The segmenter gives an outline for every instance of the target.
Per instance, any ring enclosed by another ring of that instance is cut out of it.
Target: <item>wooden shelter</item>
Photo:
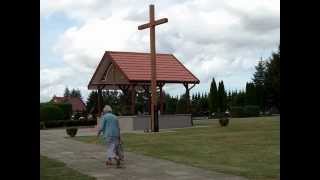
[[[97,105],[99,115],[103,107],[101,93],[104,90],[122,90],[123,93],[131,96],[131,112],[134,114],[136,92],[141,90],[145,92],[150,100],[151,70],[150,53],[128,52],[122,52],[106,51],[103,56],[92,77],[88,85],[89,90],[98,90],[98,101]],[[159,101],[160,105],[160,112],[163,112],[163,95],[162,90],[164,85],[170,83],[183,84],[186,90],[187,97],[189,97],[189,90],[201,82],[172,54],[163,54],[157,53],[156,56],[156,80],[158,89],[160,92],[160,97]],[[188,98],[188,108],[190,103],[190,98]]]

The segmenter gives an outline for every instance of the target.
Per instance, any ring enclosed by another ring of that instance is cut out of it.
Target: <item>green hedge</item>
[[[46,121],[44,122],[44,126],[47,128],[51,128],[64,127],[65,121],[64,120],[60,120],[58,121]]]
[[[259,106],[252,105],[248,105],[244,107],[244,110],[247,117],[254,117],[259,116],[260,112],[260,110]]]
[[[252,105],[246,105],[248,106],[240,107],[242,106],[237,106],[231,107],[231,116],[234,117],[255,117],[259,116],[259,114],[260,110],[258,106]]]
[[[96,120],[60,120],[58,121],[48,121],[44,122],[44,126],[47,128],[51,128],[64,127],[81,126],[90,126],[98,124]]]
[[[62,103],[58,104],[53,104],[58,107],[62,110],[64,116],[62,120],[69,120],[71,119],[72,109],[72,105],[67,103]]]
[[[69,120],[71,119],[72,109],[72,105],[67,103],[62,103],[56,104],[52,103],[48,102],[50,103],[40,103],[40,120],[42,121],[46,121],[48,118],[49,115],[49,120],[52,119],[51,116],[55,116],[56,112],[56,110],[52,110],[52,106],[53,107],[59,108],[62,112],[63,115],[55,118],[60,118],[58,119],[53,119],[56,120]],[[49,106],[49,111],[48,109]],[[41,117],[42,115],[42,119]],[[44,109],[46,110],[43,110]],[[44,111],[46,112],[43,112]]]
[[[62,120],[64,117],[63,111],[58,107],[54,105],[48,104],[46,105],[41,106],[40,104],[40,121],[49,121]]]
[[[231,116],[234,117],[246,117],[246,115],[243,107],[239,106],[233,106],[235,107],[231,107]]]

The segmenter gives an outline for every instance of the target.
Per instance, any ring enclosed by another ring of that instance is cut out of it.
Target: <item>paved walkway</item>
[[[66,135],[65,130],[40,130],[40,151],[42,155],[59,160],[65,163],[70,167],[82,173],[95,177],[99,180],[117,179],[122,180],[166,180],[176,179],[177,180],[189,180],[193,179],[202,180],[206,179],[223,180],[244,180],[245,178],[213,172],[168,161],[145,156],[139,155],[133,153],[125,152],[125,161],[123,167],[119,169],[113,168],[107,168],[105,165],[105,147],[101,145],[89,144],[84,143],[69,139],[64,138]],[[87,129],[79,129],[78,134],[79,136],[88,135],[95,135],[94,131]]]

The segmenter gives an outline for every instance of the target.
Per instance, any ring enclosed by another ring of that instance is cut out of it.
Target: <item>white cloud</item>
[[[192,91],[204,91],[208,89],[209,82],[213,76],[224,81],[227,88],[241,87],[245,86],[245,82],[250,80],[254,66],[261,56],[269,53],[277,47],[280,37],[280,4],[278,0],[260,1],[213,1],[207,0],[171,1],[170,0],[155,2],[156,18],[168,17],[169,22],[157,27],[156,46],[158,52],[172,53],[201,80],[201,84],[195,87]],[[137,1],[133,3],[123,0],[119,1],[111,0],[107,1],[97,0],[90,1],[84,0],[79,1],[63,0],[51,1],[41,1],[41,15],[46,16],[56,12],[62,12],[69,18],[83,21],[80,25],[68,28],[59,38],[54,48],[55,52],[62,57],[64,63],[71,71],[64,71],[42,72],[49,74],[41,79],[41,83],[45,81],[43,86],[55,85],[58,81],[51,77],[54,73],[58,73],[65,84],[67,85],[66,74],[71,74],[68,78],[72,77],[79,87],[86,87],[105,50],[122,51],[149,51],[149,30],[138,31],[137,26],[148,21],[148,4],[155,1]],[[176,94],[184,91],[183,86],[169,86],[166,90]]]

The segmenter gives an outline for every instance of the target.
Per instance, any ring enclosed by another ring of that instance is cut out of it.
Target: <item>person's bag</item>
[[[120,142],[117,147],[117,153],[121,161],[125,160],[124,159],[124,154],[123,150],[122,143]]]

